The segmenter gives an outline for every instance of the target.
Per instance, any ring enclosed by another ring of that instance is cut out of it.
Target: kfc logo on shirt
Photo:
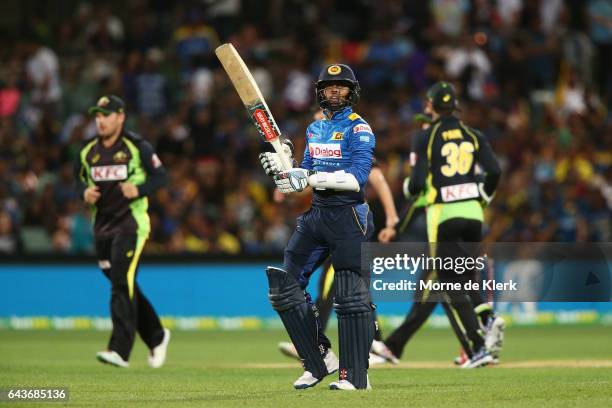
[[[309,146],[309,150],[310,156],[314,158],[319,159],[333,158],[338,159],[342,158],[342,152],[341,145],[337,143],[333,144],[329,144],[311,143]]]
[[[117,181],[126,180],[128,177],[128,170],[127,165],[110,165],[108,166],[96,166],[91,168],[91,177],[95,182],[104,181]]]

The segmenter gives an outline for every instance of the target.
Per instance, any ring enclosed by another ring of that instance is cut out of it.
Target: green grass
[[[612,329],[608,327],[586,326],[558,327],[509,328],[501,366],[467,371],[454,368],[425,368],[387,367],[371,369],[370,376],[374,391],[348,393],[329,391],[326,386],[334,377],[330,376],[314,389],[297,392],[290,385],[301,373],[301,367],[277,352],[276,343],[287,338],[281,331],[174,332],[166,366],[155,371],[146,366],[146,349],[138,339],[128,370],[102,365],[95,361],[95,352],[104,347],[108,333],[89,331],[0,331],[0,387],[19,386],[41,387],[64,386],[70,388],[70,406],[181,406],[306,407],[348,406],[352,407],[433,406],[459,407],[490,406],[571,406],[612,407]],[[407,348],[403,361],[418,363],[423,366],[450,362],[457,350],[457,344],[449,330],[431,330],[420,331]],[[511,368],[529,363],[532,368]],[[29,406],[20,402],[19,407]]]

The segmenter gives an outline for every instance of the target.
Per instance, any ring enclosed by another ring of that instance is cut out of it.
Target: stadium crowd
[[[127,102],[128,127],[152,142],[169,172],[169,186],[150,201],[153,232],[146,250],[158,253],[279,253],[288,239],[296,214],[309,205],[308,193],[277,204],[273,199],[273,184],[259,167],[257,154],[265,148],[214,54],[215,46],[231,40],[252,70],[285,136],[294,141],[298,161],[304,149],[304,130],[315,112],[313,84],[321,67],[328,62],[344,62],[354,67],[362,88],[358,111],[371,125],[377,137],[376,155],[401,209],[401,183],[408,174],[410,142],[418,127],[412,116],[422,111],[425,89],[440,78],[452,81],[461,93],[461,119],[485,132],[503,165],[504,174],[494,203],[487,211],[488,239],[500,241],[609,241],[611,237],[612,176],[612,1],[542,0],[472,0],[248,1],[244,0],[172,2],[133,0],[124,3],[82,2],[53,21],[32,12],[25,31],[2,34],[0,76],[0,254],[45,251],[82,253],[94,250],[88,213],[73,187],[73,160],[81,142],[95,135],[95,125],[86,112],[102,94],[118,94]],[[384,224],[382,209],[373,196],[369,197],[380,225]]]

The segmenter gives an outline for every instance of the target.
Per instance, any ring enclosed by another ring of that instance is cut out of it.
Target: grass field
[[[467,371],[452,367],[450,363],[458,348],[449,330],[430,329],[420,332],[408,346],[402,363],[399,367],[386,366],[374,368],[369,372],[373,390],[369,392],[332,392],[325,387],[334,377],[330,376],[315,388],[297,392],[290,385],[301,373],[300,366],[277,352],[276,343],[287,338],[281,331],[248,331],[174,332],[166,366],[153,371],[146,364],[146,350],[141,341],[137,341],[128,369],[119,369],[97,363],[94,354],[105,345],[108,334],[94,331],[0,331],[0,388],[19,386],[40,387],[63,386],[70,388],[70,406],[116,406],[139,405],[171,407],[176,406],[314,407],[343,406],[357,407],[428,406],[462,407],[487,406],[568,406],[612,407],[612,328],[597,326],[555,326],[551,327],[512,327],[507,329],[507,341],[500,366]],[[18,403],[22,407],[32,404]]]

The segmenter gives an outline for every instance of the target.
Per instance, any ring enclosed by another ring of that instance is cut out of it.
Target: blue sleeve
[[[349,144],[349,148],[351,152],[351,165],[345,171],[354,175],[360,185],[363,185],[367,182],[372,165],[374,149],[375,147],[375,137],[369,125],[365,122],[355,123],[352,129]]]
[[[305,149],[302,162],[301,161],[300,168],[301,168],[309,170],[313,170],[314,169],[313,164],[313,160],[311,156],[310,155],[309,144],[309,140],[308,136],[310,132],[310,126],[309,126],[306,131],[306,138]]]

